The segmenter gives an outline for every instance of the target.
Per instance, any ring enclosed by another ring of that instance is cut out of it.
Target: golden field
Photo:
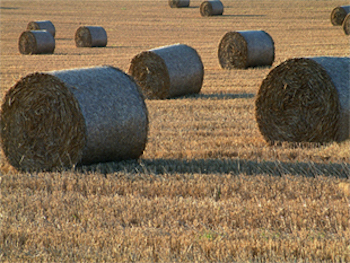
[[[165,0],[151,1],[57,1],[12,1],[0,2],[0,32],[1,70],[0,86],[3,93],[19,79],[32,72],[102,65],[112,65],[127,72],[132,57],[141,52],[155,47],[177,43],[187,44],[197,50],[203,61],[205,73],[201,94],[167,100],[146,100],[149,113],[149,136],[145,151],[141,159],[79,167],[59,173],[20,174],[3,165],[0,180],[0,261],[7,262],[48,261],[85,262],[277,262],[350,262],[350,140],[340,143],[315,144],[311,143],[270,145],[265,142],[256,124],[254,99],[262,80],[272,68],[289,58],[319,56],[350,56],[349,37],[344,34],[341,27],[331,26],[330,13],[334,7],[348,4],[347,1],[276,1],[268,0],[222,1],[225,7],[223,16],[201,18],[199,11],[200,1],[191,0],[190,8],[172,9]],[[243,70],[224,70],[220,68],[217,56],[218,43],[226,32],[237,30],[263,30],[270,34],[275,44],[275,60],[272,67],[254,68]],[[51,20],[56,28],[56,47],[53,55],[21,55],[18,50],[18,38],[31,20]],[[74,40],[75,30],[82,25],[97,25],[105,27],[108,37],[107,48],[76,48]]]

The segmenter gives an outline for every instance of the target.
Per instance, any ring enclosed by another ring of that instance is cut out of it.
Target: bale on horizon
[[[107,34],[104,28],[99,26],[81,26],[76,30],[75,35],[75,42],[77,47],[105,47],[107,44]]]
[[[255,114],[259,129],[266,141],[273,142],[279,141],[300,142],[317,142],[321,143],[335,141],[344,141],[350,137],[350,58],[346,57],[313,57],[311,58],[298,58],[290,59],[282,63],[272,70],[270,72],[263,81],[258,92],[255,103],[256,105]]]
[[[196,50],[189,46],[182,44],[174,44],[176,45],[165,46],[141,52],[132,58],[128,73],[133,76],[141,88],[144,95],[150,99],[165,99],[200,92],[202,86],[204,73],[204,68],[201,59]]]
[[[331,23],[335,26],[341,26],[343,22],[344,19],[349,12],[350,14],[350,5],[348,6],[339,6],[333,9],[331,13]]]
[[[18,46],[20,54],[50,54],[54,53],[55,45],[55,40],[52,34],[49,32],[45,30],[34,30],[30,31],[26,31],[22,33],[21,34],[19,38]]]
[[[48,20],[43,20],[41,21],[32,21],[27,24],[27,31],[36,30],[45,30],[51,33],[54,38],[56,33],[55,28],[52,22]]]
[[[168,3],[171,8],[176,8],[189,7],[190,3],[190,0],[168,0]]]
[[[211,0],[207,1],[201,2],[200,9],[201,16],[211,16],[222,15],[224,10],[224,7],[221,1],[219,0]]]
[[[72,167],[78,164],[90,164],[100,162],[114,161],[139,158],[144,151],[147,139],[148,125],[148,112],[139,88],[133,79],[128,75],[116,68],[108,66],[83,68],[46,72],[35,72],[24,77],[8,90],[2,101],[0,119],[0,136],[2,150],[8,163],[20,171],[49,171]]]
[[[220,65],[224,69],[242,69],[250,67],[263,66],[271,66],[274,60],[275,54],[274,42],[270,35],[264,31],[234,31],[232,32],[228,32],[224,35],[219,44],[218,51],[218,57]]]

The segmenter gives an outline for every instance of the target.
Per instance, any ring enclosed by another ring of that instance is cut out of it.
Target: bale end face
[[[220,65],[223,69],[232,69],[236,68],[239,69],[243,69],[247,67],[247,56],[248,52],[247,43],[244,37],[240,33],[236,32],[227,32],[221,40],[219,44],[218,53],[218,57]]]
[[[169,75],[166,64],[163,59],[152,51],[144,51],[134,57],[131,62],[129,69],[129,73],[137,82],[140,87],[144,96],[149,99],[164,99],[169,98],[170,80]]]
[[[63,167],[70,167],[78,162],[82,155],[82,150],[86,143],[86,131],[85,122],[80,110],[79,104],[65,85],[58,79],[53,76],[41,73],[35,73],[27,76],[16,83],[6,94],[1,105],[0,126],[1,146],[8,162],[14,167],[22,171],[42,171],[60,169]]]
[[[337,91],[326,71],[317,63],[310,59],[300,58],[302,59],[292,59],[284,62],[272,70],[263,81],[258,92],[255,103],[256,107],[255,112],[257,122],[260,130],[266,141],[271,142],[281,141],[298,142],[326,142],[337,140],[339,133],[340,104]]]

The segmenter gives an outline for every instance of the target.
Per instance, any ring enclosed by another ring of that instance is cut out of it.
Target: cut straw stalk
[[[31,31],[26,31],[21,34],[19,38],[18,46],[20,54],[50,54],[54,53],[55,45],[55,40],[51,33],[45,30],[35,30]]]
[[[335,8],[334,8],[331,13],[331,23],[335,26],[341,26],[343,22],[343,21],[348,13],[350,13],[350,6],[339,6]]]
[[[133,58],[130,65],[129,72],[137,81],[146,97],[150,99],[165,99],[200,92],[202,86],[204,73],[204,68],[201,59],[196,50],[186,45],[180,44],[161,47],[140,53]]]
[[[146,144],[148,127],[148,113],[139,88],[132,78],[118,69],[107,66],[100,67],[65,70],[31,74],[19,80],[6,94],[1,106],[0,125],[1,145],[5,156],[9,163],[16,168],[23,171],[30,171],[55,170],[64,167],[71,167],[79,163],[86,164],[137,158],[142,154]]]
[[[224,7],[221,1],[219,0],[211,0],[207,1],[201,2],[200,9],[201,16],[211,16],[222,15],[224,10]]]
[[[229,32],[224,35],[219,44],[218,52],[218,56],[219,62],[222,68],[227,69],[232,69],[236,68],[241,69],[258,66],[271,66],[274,60],[274,44],[273,40],[269,34],[264,31],[237,31],[235,32]]]
[[[168,3],[171,8],[176,8],[189,7],[190,3],[190,0],[168,0]]]
[[[105,47],[107,44],[107,34],[104,28],[103,27],[95,26],[81,26],[76,30],[75,37],[76,46],[79,47]]]
[[[315,57],[313,58],[297,58],[288,60],[282,63],[271,71],[263,81],[258,92],[256,100],[256,118],[260,131],[266,140],[272,142],[279,141],[302,142],[316,142],[343,141],[350,137],[350,58],[332,57]]]
[[[52,22],[48,20],[45,20],[41,21],[32,21],[27,24],[27,31],[36,30],[45,30],[49,32],[54,38],[55,36],[55,28]]]
[[[350,12],[345,18],[342,25],[344,33],[347,35],[350,35]]]

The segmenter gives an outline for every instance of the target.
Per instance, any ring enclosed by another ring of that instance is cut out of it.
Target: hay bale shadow
[[[80,166],[76,167],[76,172],[89,173],[103,173],[101,174],[125,173],[139,175],[141,174],[146,175],[185,174],[189,173],[206,174],[229,174],[238,175],[242,174],[249,175],[256,175],[263,174],[275,176],[279,176],[288,175],[312,177],[323,176],[330,176],[338,178],[350,178],[350,164],[346,163],[332,163],[328,164],[308,162],[293,162],[267,161],[255,161],[240,159],[193,159],[189,160],[175,159],[150,159],[126,160],[119,162],[112,162],[87,166]]]

